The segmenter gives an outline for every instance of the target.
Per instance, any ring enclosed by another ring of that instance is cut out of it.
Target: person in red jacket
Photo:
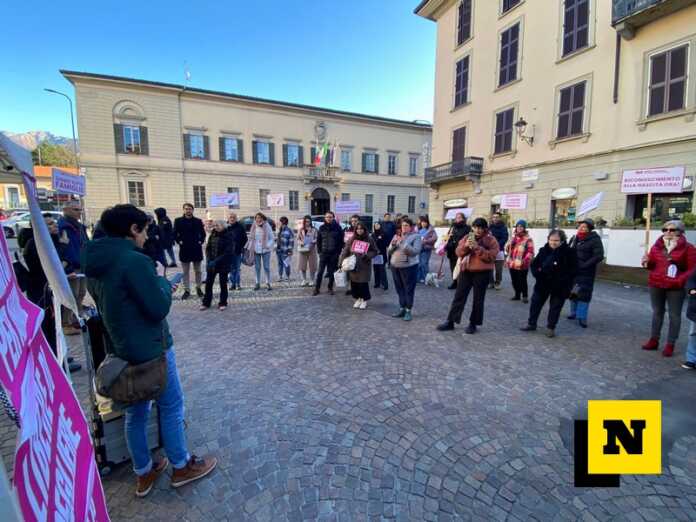
[[[665,357],[672,357],[674,348],[680,329],[682,308],[685,297],[685,284],[696,267],[696,247],[687,242],[684,232],[685,228],[683,223],[678,220],[666,222],[662,230],[663,236],[658,239],[647,254],[642,257],[642,266],[650,270],[648,283],[653,315],[652,319],[651,338],[641,347],[645,350],[657,350],[663,323],[666,304],[669,309],[669,323],[667,341],[662,352]]]

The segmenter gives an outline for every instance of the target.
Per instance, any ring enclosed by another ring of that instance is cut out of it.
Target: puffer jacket
[[[390,265],[394,268],[407,268],[419,264],[419,256],[422,249],[422,243],[420,235],[413,231],[402,238],[398,235],[393,238],[388,251],[390,258]]]
[[[507,265],[510,270],[528,270],[534,257],[534,244],[532,239],[526,231],[523,235],[515,234],[510,240],[506,246],[506,252],[508,255]]]
[[[650,270],[648,281],[650,287],[665,289],[681,289],[685,287],[686,283],[696,267],[696,248],[686,240],[685,236],[680,236],[674,249],[668,254],[662,237],[658,238],[650,250],[646,267]],[[668,271],[671,264],[676,265],[677,269],[676,277],[672,278],[668,277]]]
[[[340,226],[335,221],[330,225],[323,223],[319,229],[317,236],[317,250],[320,255],[334,255],[339,256],[344,246],[344,233]]]

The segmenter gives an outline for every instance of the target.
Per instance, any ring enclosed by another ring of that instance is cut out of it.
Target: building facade
[[[693,211],[693,183],[696,167],[696,0],[423,0],[414,13],[437,23],[437,44],[432,164],[425,179],[431,186],[431,216],[441,218],[451,206],[469,206],[475,215],[487,215],[498,207],[504,194],[527,193],[527,209],[511,211],[514,218],[523,217],[540,225],[572,226],[581,202],[603,192],[602,204],[589,214],[619,225],[646,218],[646,195],[623,195],[620,181],[625,170],[666,167],[684,168],[686,175],[682,192],[654,196],[653,216],[658,222]]]
[[[220,218],[232,211],[243,217],[261,210],[275,217],[283,215],[295,219],[307,214],[317,215],[335,209],[339,202],[351,201],[361,209],[356,213],[377,217],[388,211],[412,214],[427,213],[428,189],[424,182],[424,161],[430,149],[431,129],[428,125],[209,91],[176,85],[85,73],[60,71],[75,87],[81,163],[86,172],[87,195],[85,206],[89,219],[94,220],[104,208],[117,203],[129,202],[149,211],[162,206],[172,215],[178,215],[184,202],[194,203],[197,214]],[[280,206],[269,208],[267,195],[274,195]],[[234,194],[233,200],[224,201],[224,194]],[[219,200],[221,195],[224,206],[210,206]]]
[[[50,166],[43,166],[35,165],[33,174],[36,180],[39,201],[42,207],[51,208],[57,208],[62,202],[63,198],[53,191],[52,180],[52,171],[54,167]],[[13,183],[4,183],[0,184],[0,208],[7,209],[28,208],[25,189],[20,179]],[[77,168],[71,167],[56,167],[65,172],[72,174],[77,174]]]

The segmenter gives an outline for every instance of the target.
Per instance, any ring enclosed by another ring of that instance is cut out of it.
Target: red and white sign
[[[272,208],[283,207],[284,205],[284,196],[283,192],[278,194],[269,194],[267,197],[267,203],[268,207]]]
[[[669,193],[682,193],[685,171],[685,166],[674,167],[654,168],[623,171],[621,187],[621,192],[627,194]]]
[[[40,328],[43,312],[23,296],[16,282],[9,253],[4,236],[0,235],[0,380],[20,418],[21,426],[16,450],[13,482],[20,509],[25,521],[105,521],[109,520],[88,426],[72,388],[56,360]]]
[[[369,250],[369,244],[368,242],[356,240],[352,242],[351,246],[351,250],[353,253],[364,254]]]
[[[518,194],[505,194],[501,196],[500,209],[516,210],[522,210],[526,209],[527,205],[527,199],[528,197],[526,193],[522,193]]]

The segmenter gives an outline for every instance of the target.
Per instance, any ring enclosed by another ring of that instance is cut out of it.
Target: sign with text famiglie
[[[82,197],[86,196],[85,177],[83,176],[72,174],[57,168],[52,168],[52,184],[53,190],[59,193],[64,193],[77,195]]]
[[[627,194],[647,194],[647,213],[645,239],[645,252],[647,253],[650,247],[649,240],[651,222],[652,204],[652,193],[681,193],[683,189],[685,170],[685,166],[675,166],[673,167],[665,167],[630,170],[625,170],[622,177],[621,192]]]

